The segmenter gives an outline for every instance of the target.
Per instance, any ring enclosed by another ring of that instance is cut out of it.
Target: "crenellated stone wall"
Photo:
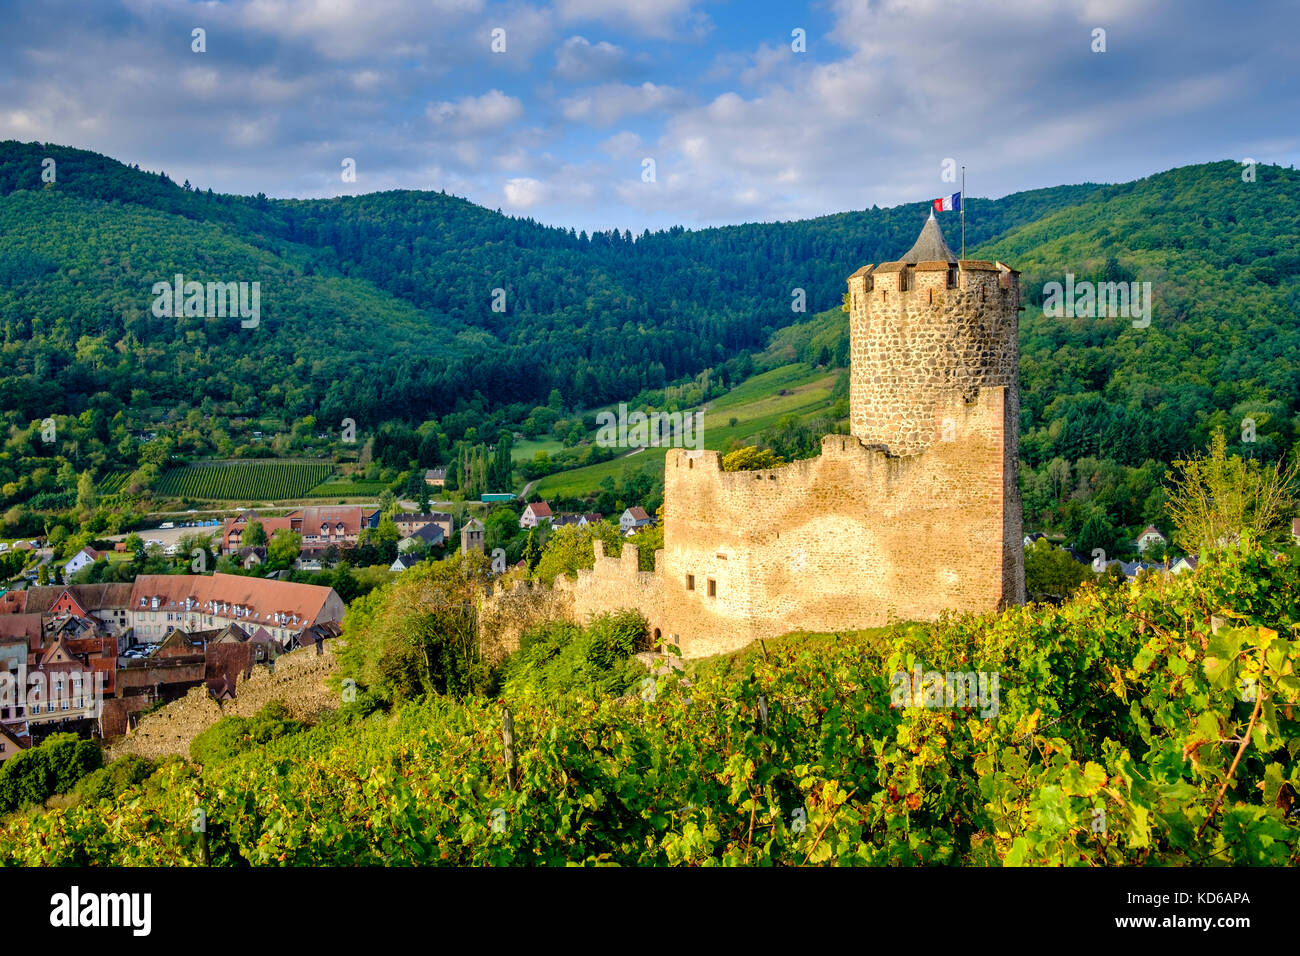
[[[655,552],[656,571],[648,572],[639,570],[639,548],[625,542],[618,557],[605,556],[604,541],[594,540],[595,561],[593,569],[581,569],[576,580],[565,577],[556,581],[556,588],[571,596],[573,620],[585,624],[594,616],[607,611],[628,608],[638,609],[652,624],[651,637],[655,637],[652,623],[662,615],[662,581],[659,570],[663,565],[663,551]]]
[[[531,626],[549,620],[557,619],[574,620],[573,594],[558,587],[554,589],[520,580],[495,588],[491,593],[480,596],[478,608],[478,630],[480,651],[487,662],[495,666],[518,649],[521,635]]]

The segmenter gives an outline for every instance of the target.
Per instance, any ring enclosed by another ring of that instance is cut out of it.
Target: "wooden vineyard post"
[[[504,710],[502,722],[502,732],[507,783],[508,788],[513,791],[515,787],[515,762],[513,717],[508,707]]]

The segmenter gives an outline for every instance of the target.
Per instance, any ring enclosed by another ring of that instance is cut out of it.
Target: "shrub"
[[[152,775],[157,768],[156,762],[137,755],[126,755],[105,766],[98,769],[81,779],[74,789],[75,793],[87,800],[113,800],[128,788],[142,783]]]
[[[635,610],[598,615],[585,629],[563,621],[546,622],[529,629],[521,636],[520,648],[503,666],[506,696],[516,697],[534,693],[557,695],[574,692],[593,698],[611,694],[620,695],[634,685],[645,672],[632,658],[633,654],[647,648],[646,621]]]
[[[292,719],[286,705],[279,701],[270,701],[252,718],[233,716],[225,717],[196,736],[190,746],[190,758],[197,763],[206,765],[226,760],[244,751],[301,730],[306,726],[303,722]]]
[[[7,812],[28,805],[41,803],[54,794],[70,791],[79,780],[102,766],[102,752],[97,744],[68,733],[51,735],[38,746],[16,755],[0,766],[0,812]]]

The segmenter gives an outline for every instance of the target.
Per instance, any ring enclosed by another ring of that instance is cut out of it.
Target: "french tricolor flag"
[[[959,192],[945,197],[938,198],[933,201],[933,206],[936,211],[961,211],[961,204],[962,200],[961,193]]]

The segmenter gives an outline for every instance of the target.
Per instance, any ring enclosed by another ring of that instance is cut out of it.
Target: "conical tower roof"
[[[930,262],[943,261],[954,264],[958,262],[957,257],[947,245],[932,209],[930,215],[914,245],[898,262],[913,265],[922,262]]]

